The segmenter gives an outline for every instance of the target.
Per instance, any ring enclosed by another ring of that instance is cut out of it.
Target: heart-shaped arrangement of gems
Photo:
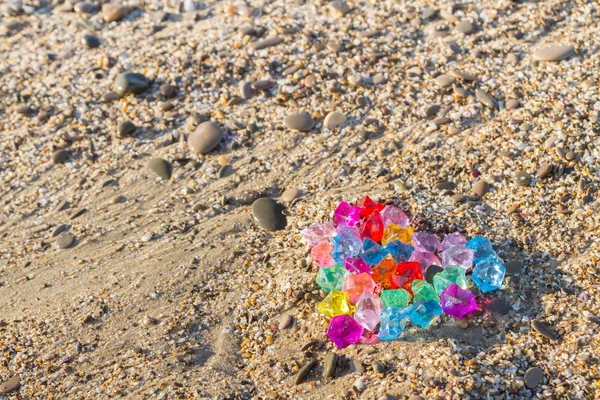
[[[355,206],[342,201],[335,210],[333,222],[317,223],[302,230],[302,238],[312,246],[311,257],[319,268],[315,281],[328,296],[318,304],[318,311],[331,319],[327,335],[339,349],[354,343],[372,343],[379,340],[392,340],[400,338],[408,322],[425,329],[444,313],[459,320],[479,309],[471,287],[470,281],[483,293],[500,289],[506,272],[503,262],[496,254],[490,241],[484,237],[476,236],[468,240],[458,232],[446,235],[442,240],[435,234],[414,231],[406,214],[395,205],[385,205],[364,196]],[[465,273],[473,271],[469,279]]]

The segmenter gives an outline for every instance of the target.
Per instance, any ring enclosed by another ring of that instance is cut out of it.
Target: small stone
[[[114,204],[118,204],[126,202],[127,199],[124,196],[120,195],[116,195],[118,196],[115,196],[111,199],[111,203]]]
[[[118,21],[124,18],[128,15],[131,10],[129,7],[118,4],[112,3],[105,3],[102,7],[103,18],[105,22],[109,23]]]
[[[536,172],[536,174],[539,178],[543,179],[552,175],[553,168],[552,164],[545,163],[540,166]]]
[[[462,71],[457,70],[453,70],[449,72],[455,77],[466,81],[476,81],[477,79],[477,77],[473,75]]]
[[[521,272],[523,268],[523,261],[519,260],[512,260],[505,263],[505,267],[508,274],[512,275],[517,274]]]
[[[61,249],[65,249],[70,248],[73,244],[75,240],[75,238],[71,233],[67,232],[62,232],[57,236],[56,241],[57,246]]]
[[[334,376],[337,364],[337,354],[333,352],[330,352],[325,356],[324,363],[323,377],[327,378],[331,378]]]
[[[235,194],[235,199],[241,203],[242,204],[247,205],[251,204],[257,199],[260,197],[260,193],[256,191],[252,190],[240,190]]]
[[[307,378],[312,369],[316,366],[318,360],[314,359],[304,365],[298,372],[295,379],[295,384],[297,385],[303,383]]]
[[[544,378],[544,374],[543,370],[537,367],[532,367],[527,370],[524,377],[525,384],[528,388],[532,389],[536,387],[541,383]]]
[[[101,42],[99,38],[93,35],[89,34],[85,34],[82,38],[82,43],[86,45],[89,48],[98,48],[101,44]]]
[[[480,179],[473,187],[473,193],[480,198],[484,197],[489,191],[489,184],[485,181]]]
[[[364,366],[360,360],[356,359],[352,359],[350,363],[350,370],[358,374],[362,374],[365,373],[366,370]]]
[[[280,199],[280,200],[284,202],[288,202],[288,203],[294,200],[299,197],[302,193],[300,189],[293,187],[287,189],[281,194]]]
[[[68,151],[64,149],[59,149],[61,150],[58,150],[53,153],[52,160],[54,164],[60,164],[64,163],[67,160],[69,156],[69,152]]]
[[[263,40],[256,42],[252,45],[253,49],[257,51],[262,50],[266,48],[274,46],[282,42],[282,39],[276,36],[271,36]]]
[[[421,18],[426,19],[428,19],[434,16],[437,12],[434,8],[430,7],[424,7],[421,11]]]
[[[325,118],[323,124],[327,129],[333,129],[345,123],[347,119],[345,115],[339,112],[335,111],[334,112],[330,112]]]
[[[93,14],[97,12],[98,11],[98,7],[94,4],[86,1],[83,1],[76,3],[73,8],[75,12],[77,12],[83,14]]]
[[[149,170],[154,173],[163,180],[170,180],[172,173],[172,167],[171,163],[164,159],[160,158],[154,158],[149,161],[148,166]]]
[[[304,112],[297,113],[291,114],[284,118],[284,124],[287,128],[304,132],[310,131],[314,127],[315,123],[312,117],[308,113]]]
[[[497,104],[494,98],[491,96],[486,92],[480,89],[476,89],[476,92],[475,92],[477,100],[482,104],[487,107],[492,108],[492,109],[497,108]]]
[[[509,110],[515,109],[518,107],[519,103],[519,101],[515,99],[509,99],[506,103],[506,109]]]
[[[30,116],[34,114],[35,114],[35,110],[33,109],[29,106],[25,104],[21,104],[23,105],[18,106],[15,111],[19,114],[22,115]]]
[[[509,53],[506,57],[506,61],[508,64],[515,65],[518,63],[518,57],[516,53]]]
[[[284,229],[287,224],[286,216],[281,212],[285,209],[281,204],[270,198],[265,198],[256,199],[252,206],[252,212],[254,219],[258,225],[268,231],[276,231]]]
[[[51,237],[55,237],[57,236],[61,233],[68,231],[68,230],[70,227],[68,225],[62,224],[55,228],[51,235]]]
[[[291,325],[293,321],[293,317],[289,314],[284,314],[281,318],[278,327],[279,330],[283,330],[289,328]]]
[[[169,98],[173,97],[176,91],[175,87],[169,84],[165,83],[166,84],[161,85],[159,90],[160,90],[161,95],[166,97]]]
[[[425,272],[425,279],[428,283],[433,284],[434,280],[434,276],[443,271],[445,270],[441,266],[435,265],[431,265],[429,266],[428,266]]]
[[[473,24],[470,21],[464,20],[462,21],[456,25],[455,30],[460,33],[467,35],[473,32],[474,28]]]
[[[21,384],[19,377],[15,376],[8,378],[7,380],[0,384],[0,394],[4,394],[13,392],[19,389]]]
[[[441,74],[435,78],[435,81],[440,87],[445,88],[451,86],[454,82],[454,77],[450,75],[446,74]]]
[[[130,136],[132,136],[136,129],[136,126],[130,121],[124,121],[120,123],[119,123],[117,131],[118,131],[118,136],[122,138]]]
[[[531,178],[530,174],[525,171],[519,171],[514,175],[513,180],[513,182],[518,186],[529,186],[531,182]]]
[[[275,84],[275,82],[271,80],[259,80],[261,81],[257,81],[252,84],[252,88],[255,90],[265,91],[271,89]]]
[[[543,323],[535,319],[531,321],[531,324],[532,328],[543,336],[549,339],[549,340],[554,341],[558,340],[558,338],[557,334],[552,331]]]
[[[358,393],[362,393],[366,388],[366,386],[362,378],[357,378],[354,383],[353,386],[354,391]]]
[[[128,94],[137,94],[142,92],[149,87],[149,82],[147,78],[141,73],[126,72],[119,75],[116,79],[114,85],[114,90],[118,95],[122,97]]]
[[[560,61],[566,59],[570,57],[574,54],[574,47],[570,45],[564,46],[556,46],[548,47],[536,50],[533,54],[533,58],[538,61]]]
[[[328,6],[332,14],[337,17],[342,17],[346,15],[350,10],[350,8],[346,2],[342,0],[334,0],[329,3]]]
[[[217,125],[211,121],[207,121],[198,125],[194,132],[188,137],[188,145],[195,153],[204,154],[208,153],[216,147],[224,137],[223,130]]]

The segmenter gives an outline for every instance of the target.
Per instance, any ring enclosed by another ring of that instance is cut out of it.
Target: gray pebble
[[[532,367],[527,370],[524,377],[525,384],[528,388],[532,389],[538,386],[542,381],[544,377],[544,371],[537,367]]]
[[[474,194],[481,198],[486,195],[489,191],[489,184],[485,181],[480,179],[478,182],[476,182],[472,189]]]
[[[358,374],[362,374],[365,373],[366,370],[361,361],[356,359],[352,359],[350,363],[350,370]]]
[[[83,1],[75,4],[73,8],[75,12],[81,13],[84,14],[93,14],[97,12],[98,11],[98,7],[94,4],[89,2]]]
[[[473,75],[462,71],[457,70],[453,70],[449,72],[452,73],[450,74],[457,78],[467,81],[476,81],[477,79],[477,77]]]
[[[509,99],[506,103],[506,109],[509,110],[515,109],[518,107],[519,103],[519,101],[515,99]]]
[[[29,106],[30,105],[22,104],[15,109],[16,113],[20,114],[21,115],[25,115],[29,116],[34,114],[35,112],[36,111]]]
[[[116,79],[114,85],[114,91],[120,96],[124,96],[128,94],[134,94],[141,93],[149,87],[149,81],[144,75],[140,73],[127,72],[119,75]]]
[[[75,238],[71,233],[67,232],[61,232],[56,238],[56,242],[57,246],[61,249],[65,249],[70,248],[73,244],[75,240]]]
[[[518,186],[529,186],[531,182],[531,178],[530,174],[525,171],[519,171],[514,175],[513,180],[513,182]]]
[[[51,235],[51,237],[55,237],[64,232],[68,231],[70,227],[68,226],[70,225],[62,224],[55,228]]]
[[[254,219],[258,225],[268,231],[276,231],[284,229],[287,225],[287,221],[286,217],[283,213],[284,208],[281,204],[270,198],[260,198],[255,201],[252,206],[252,212]]]
[[[507,274],[512,275],[517,274],[521,272],[523,268],[523,262],[520,260],[512,260],[505,263],[505,266]]]
[[[54,164],[59,164],[63,163],[67,160],[69,156],[69,152],[68,151],[64,149],[59,149],[61,150],[58,150],[53,153],[52,160]]]
[[[549,339],[549,340],[554,341],[558,340],[558,338],[557,334],[552,331],[543,323],[535,319],[531,321],[531,324],[532,328],[543,336]]]
[[[547,177],[551,176],[553,168],[552,164],[544,163],[537,169],[536,174],[539,178],[543,179]]]
[[[491,96],[486,92],[480,89],[476,89],[476,97],[480,103],[481,103],[485,106],[493,109],[497,108],[497,104],[494,98]]]
[[[239,87],[240,91],[240,95],[243,99],[248,100],[252,98],[254,94],[254,93],[251,82],[241,82]]]
[[[323,122],[323,126],[324,126],[328,129],[333,129],[345,123],[347,119],[345,115],[339,112],[335,111],[328,113]]]
[[[574,47],[570,45],[565,46],[555,46],[543,48],[536,50],[533,54],[533,58],[538,61],[560,61],[570,57],[574,54]]]
[[[171,163],[164,159],[160,158],[154,158],[149,161],[148,165],[148,169],[151,171],[163,180],[169,180],[172,175],[172,167]]]
[[[4,394],[13,392],[19,389],[20,385],[21,385],[19,377],[15,376],[8,378],[7,380],[0,384],[0,394]]]
[[[220,127],[211,121],[207,121],[198,125],[194,132],[188,137],[188,145],[195,153],[204,154],[208,153],[216,147],[224,137],[224,133]]]
[[[295,384],[297,385],[303,383],[307,378],[312,369],[316,366],[318,360],[314,359],[304,365],[298,372],[295,378]]]
[[[308,113],[304,112],[291,114],[285,117],[283,122],[286,127],[290,129],[305,132],[310,131],[314,127],[315,123],[312,117]]]
[[[257,199],[260,197],[260,193],[256,191],[252,190],[240,190],[235,194],[235,199],[241,203],[246,205],[251,204]]]
[[[261,80],[253,83],[252,86],[253,89],[258,90],[265,91],[271,89],[275,84],[275,82],[271,80]]]
[[[288,203],[294,200],[302,194],[301,190],[297,188],[293,187],[286,189],[280,196],[280,200]]]
[[[282,42],[282,39],[276,36],[271,36],[265,39],[254,43],[252,46],[254,50],[261,50],[269,47],[274,46]]]
[[[122,138],[130,136],[135,132],[136,128],[136,126],[130,121],[124,121],[120,123],[119,123],[117,131],[118,132],[118,136]]]
[[[173,97],[176,91],[174,86],[166,83],[160,86],[160,91],[161,95],[166,97],[169,98]]]
[[[283,330],[289,328],[291,325],[293,321],[293,317],[289,314],[284,314],[281,318],[278,326],[279,330]]]
[[[435,81],[440,87],[445,88],[450,86],[454,83],[454,79],[455,78],[450,75],[446,74],[441,74],[435,78]]]
[[[330,352],[325,356],[324,363],[323,377],[327,378],[331,378],[334,376],[337,364],[337,354],[333,352]]]
[[[456,25],[455,29],[456,31],[466,35],[472,33],[474,29],[474,26],[470,21],[464,20],[462,21]]]
[[[101,44],[101,42],[99,38],[93,35],[89,34],[85,34],[82,38],[82,43],[86,45],[89,48],[98,48]]]

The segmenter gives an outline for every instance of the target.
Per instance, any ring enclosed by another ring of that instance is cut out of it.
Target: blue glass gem
[[[380,263],[384,259],[387,254],[380,245],[369,238],[364,238],[361,257],[370,265],[375,265]]]
[[[392,256],[396,262],[408,261],[414,249],[411,245],[403,243],[397,240],[394,240],[383,247],[384,251]]]
[[[410,305],[405,308],[399,308],[393,307],[382,310],[381,315],[380,327],[378,335],[380,340],[393,340],[398,338],[404,331],[411,312],[414,306]]]
[[[413,309],[409,316],[412,323],[420,327],[426,328],[443,313],[443,311],[439,303],[434,300],[429,300],[425,301],[419,301],[413,304]]]
[[[479,236],[475,236],[465,244],[465,247],[474,250],[473,260],[473,264],[475,264],[479,261],[488,258],[497,256],[489,239]]]
[[[486,293],[500,288],[502,285],[506,271],[505,267],[501,261],[495,258],[487,258],[477,263],[473,271],[472,278],[475,285],[479,288],[482,293]]]

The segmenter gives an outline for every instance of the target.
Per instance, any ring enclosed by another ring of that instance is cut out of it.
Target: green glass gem
[[[342,266],[335,264],[334,266],[327,268],[319,268],[316,278],[316,282],[321,289],[327,293],[331,292],[333,290],[342,291],[345,278],[350,272]]]
[[[449,265],[443,271],[435,275],[433,279],[433,284],[438,294],[442,292],[445,288],[454,283],[463,289],[467,289],[468,285],[467,280],[465,275],[465,271],[462,267]]]
[[[440,303],[440,297],[434,286],[424,280],[414,280],[412,283],[412,290],[414,297],[415,302],[418,301],[422,301],[433,300]]]
[[[404,308],[408,306],[411,300],[411,294],[407,290],[403,289],[395,289],[391,290],[383,290],[380,296],[384,309],[393,307],[398,308]]]

